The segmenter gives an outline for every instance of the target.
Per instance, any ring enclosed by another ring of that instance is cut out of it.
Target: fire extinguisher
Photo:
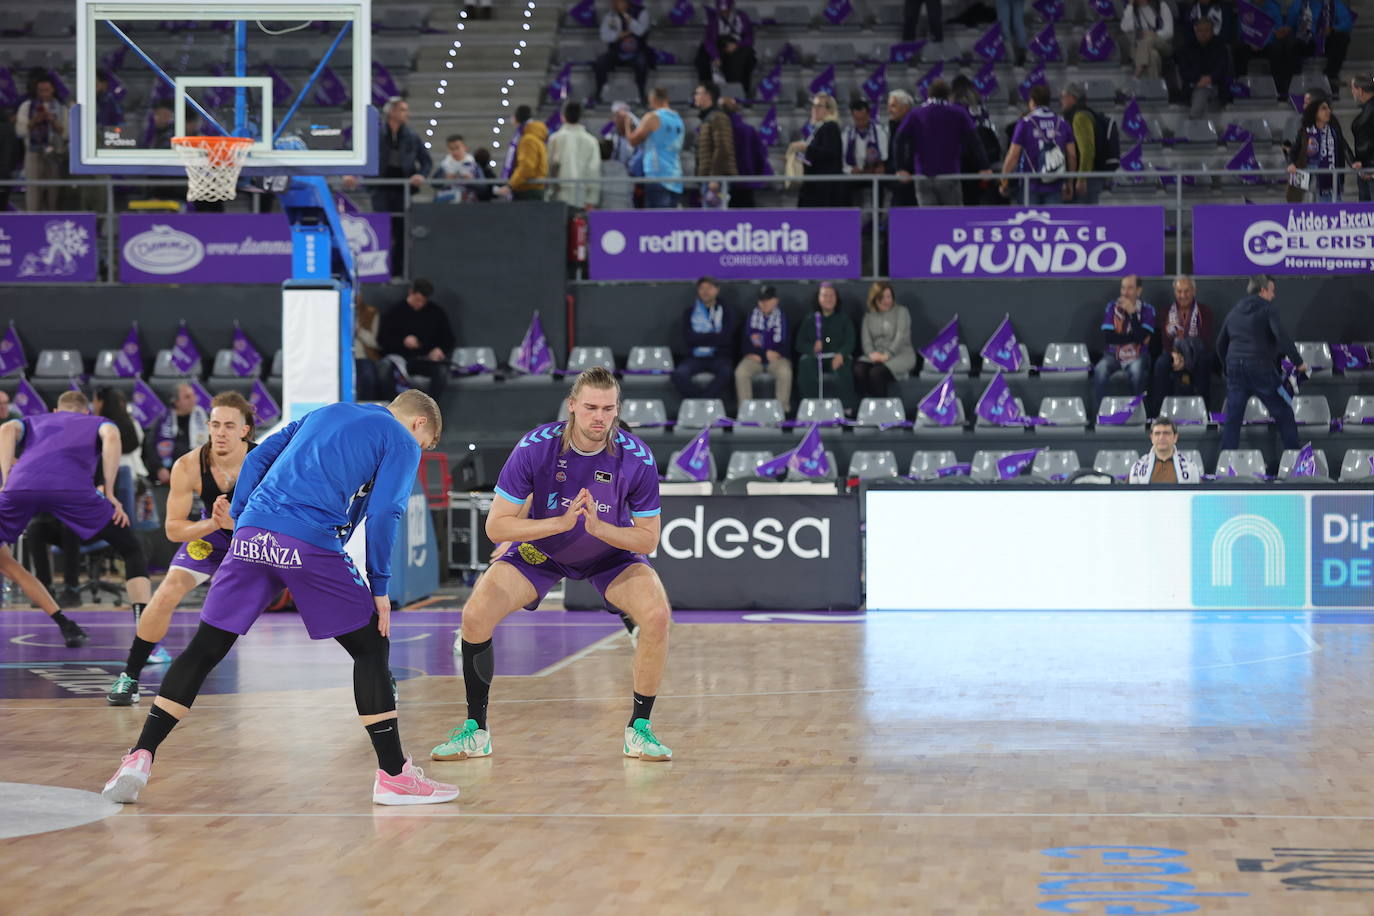
[[[584,214],[579,213],[573,217],[570,224],[568,258],[570,264],[580,265],[587,261],[588,247],[588,223]]]

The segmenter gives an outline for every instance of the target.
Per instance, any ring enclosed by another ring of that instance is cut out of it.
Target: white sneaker
[[[153,759],[151,752],[145,749],[132,751],[122,758],[120,766],[102,790],[102,795],[107,801],[123,804],[134,803],[148,780]]]
[[[661,743],[653,733],[649,720],[638,717],[631,726],[626,728],[624,734],[624,752],[625,756],[648,761],[668,761],[672,759],[672,750]]]

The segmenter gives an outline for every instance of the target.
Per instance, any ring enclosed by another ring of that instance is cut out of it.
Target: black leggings
[[[854,366],[854,375],[858,394],[860,398],[885,398],[889,396],[890,387],[896,380],[889,369],[881,364],[862,361],[855,361]]]
[[[147,557],[140,540],[130,527],[120,527],[111,522],[104,527],[92,540],[105,540],[124,560],[126,580],[148,576]]]

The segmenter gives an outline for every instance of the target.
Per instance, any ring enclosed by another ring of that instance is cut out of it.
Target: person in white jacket
[[[598,179],[601,173],[601,156],[599,140],[581,125],[582,104],[571,101],[565,104],[563,112],[563,125],[548,139],[548,152],[550,179]],[[600,198],[600,186],[594,183],[569,183],[558,181],[553,199],[581,208],[598,205]]]
[[[1121,21],[1121,28],[1131,46],[1135,77],[1159,78],[1162,74],[1163,57],[1171,55],[1174,29],[1173,14],[1168,0],[1128,0]]]
[[[1151,450],[1141,457],[1131,468],[1128,480],[1129,484],[1180,484],[1195,485],[1200,483],[1202,472],[1201,467],[1195,467],[1193,461],[1177,450],[1178,431],[1173,419],[1160,416],[1150,427]]]

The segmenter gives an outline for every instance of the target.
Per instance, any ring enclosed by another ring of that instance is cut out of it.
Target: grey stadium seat
[[[1189,433],[1205,432],[1210,419],[1204,400],[1201,396],[1173,396],[1164,398],[1158,416],[1171,418],[1178,426],[1180,434]]]
[[[1259,425],[1272,423],[1272,417],[1268,409],[1258,397],[1252,395],[1247,402],[1242,423],[1246,425]]]
[[[949,450],[935,450],[925,451],[919,450],[913,453],[908,472],[909,477],[920,480],[934,480],[940,477],[939,470],[950,467],[959,463],[955,453]]]
[[[663,401],[659,399],[624,399],[619,419],[640,437],[656,437],[664,435],[667,421],[667,412]]]
[[[730,453],[726,469],[725,481],[753,479],[757,477],[756,468],[761,463],[767,461],[773,457],[771,452],[759,450],[743,450]]]
[[[1001,480],[997,467],[997,462],[1012,452],[1008,450],[977,450],[972,458],[970,475],[972,479],[985,482]]]
[[[1021,360],[1019,369],[1015,371],[1006,370],[996,366],[984,358],[980,375],[989,376],[998,371],[1009,377],[1028,376],[1030,368],[1030,362],[1028,349],[1024,343],[1018,343]]]
[[[861,401],[857,412],[855,434],[873,434],[886,428],[892,430],[901,430],[905,421],[905,417],[901,398],[866,398]]]
[[[555,362],[551,361],[550,365],[544,372],[532,374],[523,372],[515,368],[515,362],[521,352],[518,344],[511,349],[507,365],[510,367],[510,375],[506,378],[506,383],[521,383],[525,384],[538,383],[546,383],[551,380],[555,369]]]
[[[1131,468],[1141,455],[1134,450],[1104,450],[1097,451],[1093,461],[1093,469],[1101,473],[1107,474],[1120,479],[1125,479],[1129,474]]]
[[[675,366],[670,347],[637,346],[631,348],[628,355],[623,383],[634,384],[645,381],[658,382],[664,377],[669,376]]]
[[[1081,372],[1091,372],[1092,365],[1086,345],[1082,343],[1051,343],[1046,345],[1045,354],[1040,368],[1041,373],[1055,374]]]
[[[80,351],[65,349],[48,349],[39,352],[32,375],[33,379],[69,379],[83,374],[83,365]]]
[[[698,430],[714,424],[717,419],[726,417],[724,405],[720,399],[711,399],[689,398],[681,401],[676,421],[676,425],[679,430]]]
[[[1293,398],[1293,408],[1296,422],[1301,426],[1312,426],[1326,429],[1330,427],[1332,416],[1329,402],[1324,395],[1298,395]]]
[[[1347,402],[1343,417],[1343,433],[1360,435],[1374,434],[1374,396],[1366,395],[1351,395]]]
[[[744,436],[773,435],[778,434],[780,425],[784,421],[785,415],[781,402],[775,399],[747,399],[740,404],[737,419],[740,423],[746,423],[755,425],[738,425],[733,428],[733,436]]]
[[[1034,475],[1055,481],[1065,480],[1081,467],[1077,452],[1072,449],[1046,449],[1039,452],[1033,460],[1030,471]]]
[[[1292,470],[1295,465],[1299,449],[1287,449],[1281,455],[1277,477],[1284,480],[1290,479]],[[1324,450],[1320,449],[1314,449],[1314,456],[1318,478],[1330,478],[1330,468]]]
[[[1344,455],[1339,477],[1340,482],[1344,482],[1369,479],[1374,476],[1374,470],[1371,466],[1371,460],[1374,456],[1374,450],[1364,449],[1348,449]]]
[[[1219,452],[1215,471],[1217,478],[1227,478],[1231,477],[1246,478],[1263,477],[1266,473],[1266,463],[1262,452],[1257,449],[1228,449]]]
[[[216,352],[207,386],[214,395],[224,391],[236,391],[246,394],[252,390],[254,383],[258,380],[262,365],[247,376],[238,376],[233,367],[234,350],[230,349],[222,349]]]
[[[481,387],[495,384],[495,372],[497,368],[497,358],[493,347],[459,347],[454,350],[449,364],[453,370],[461,373],[453,377],[452,384],[467,387]],[[475,372],[469,371],[472,366],[481,366],[481,371]]]
[[[895,478],[899,476],[897,461],[894,453],[890,450],[860,450],[853,453],[850,460],[847,477],[856,477],[862,480],[885,479]]]
[[[802,435],[806,432],[807,424],[816,423],[822,423],[844,419],[842,402],[837,398],[804,398],[799,404],[796,416],[796,422],[801,425],[797,427],[797,435]]]
[[[1085,431],[1088,424],[1085,405],[1082,397],[1047,397],[1042,399],[1039,411],[1039,417],[1048,423],[1034,427],[1035,433],[1049,435],[1080,434]]]
[[[1306,364],[1311,371],[1330,371],[1334,361],[1329,344],[1325,342],[1295,342],[1302,362]]]
[[[122,391],[127,395],[133,388],[134,381],[132,377],[122,378],[117,375],[115,361],[119,351],[112,349],[99,351],[95,363],[93,373],[94,384],[96,388],[110,386]]]
[[[614,372],[615,366],[613,353],[610,347],[590,346],[578,346],[572,348],[568,356],[567,370],[568,374],[576,374],[591,368],[598,367]]]
[[[1126,410],[1134,398],[1127,396],[1106,396],[1101,400],[1098,410],[1097,416],[1100,417],[1105,414],[1112,414]],[[1109,426],[1138,427],[1144,427],[1146,419],[1143,403],[1136,404],[1130,416],[1125,423],[1117,424],[1109,424]]]

